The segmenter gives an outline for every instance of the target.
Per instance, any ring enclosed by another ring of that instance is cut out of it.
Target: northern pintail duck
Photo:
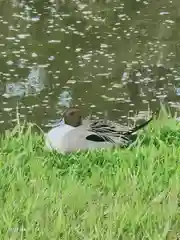
[[[89,150],[101,148],[110,148],[114,146],[126,147],[130,145],[136,138],[134,134],[140,129],[144,127],[151,121],[152,121],[153,117],[144,123],[131,129],[127,127],[117,124],[115,124],[101,120],[102,121],[83,120],[80,109],[76,107],[71,107],[66,110],[63,115],[63,119],[60,122],[58,126],[50,130],[46,135],[46,147],[50,150],[54,150],[61,153],[75,152],[79,150]]]

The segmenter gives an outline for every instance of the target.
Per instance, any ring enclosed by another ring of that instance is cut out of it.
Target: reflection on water
[[[168,104],[173,109],[179,112],[180,84],[180,34],[178,30],[180,26],[180,5],[179,0],[141,1],[113,1],[88,3],[81,1],[73,1],[69,3],[59,0],[49,1],[39,0],[35,1],[17,0],[9,1],[1,0],[0,5],[0,48],[1,52],[0,59],[0,105],[0,129],[12,127],[16,114],[16,105],[19,104],[20,118],[35,122],[44,127],[54,124],[59,119],[64,108],[73,105],[80,105],[86,117],[91,110],[94,117],[101,117],[107,109],[110,120],[117,119],[125,124],[134,117],[147,118],[147,111],[156,109],[161,101]]]
[[[33,66],[26,80],[24,81],[20,81],[13,83],[13,82],[5,84],[5,92],[2,96],[6,98],[17,96],[21,97],[21,98],[32,94],[36,94],[36,95],[42,91],[45,87],[47,83],[47,70],[40,66]]]

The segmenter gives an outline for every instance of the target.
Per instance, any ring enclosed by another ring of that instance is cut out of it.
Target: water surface
[[[99,1],[91,3],[76,1],[68,3],[57,0],[47,1],[43,0],[31,1],[20,1],[14,0],[12,1],[0,1],[0,52],[0,126],[1,130],[11,127],[16,123],[17,110],[21,119],[37,123],[43,128],[50,126],[59,119],[66,106],[73,105],[80,105],[86,117],[91,111],[96,119],[102,117],[105,110],[108,110],[109,118],[126,124],[136,117],[146,118],[149,110],[154,111],[161,102],[167,103],[171,109],[178,112],[180,105],[180,30],[180,4],[178,0],[169,1],[165,0],[155,1],[116,1],[103,3]]]

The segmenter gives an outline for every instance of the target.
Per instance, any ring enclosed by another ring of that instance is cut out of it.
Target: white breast
[[[46,137],[45,142],[46,148],[49,150],[55,150],[59,152],[63,152],[63,141],[65,134],[66,134],[70,131],[74,129],[75,128],[69,125],[64,124],[60,124],[59,126],[52,129],[46,134],[45,139]]]

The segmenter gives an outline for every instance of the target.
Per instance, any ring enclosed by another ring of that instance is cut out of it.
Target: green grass
[[[80,153],[63,156],[53,153],[44,152],[42,136],[32,133],[30,128],[23,134],[16,129],[12,132],[6,133],[6,136],[1,138],[0,145],[0,224],[0,239],[24,239],[33,240],[40,239],[44,240],[48,239],[57,240],[62,239],[77,240],[91,239],[114,240],[123,239],[128,240],[155,239],[176,239],[180,232],[179,196],[180,192],[180,126],[172,119],[155,120],[140,136],[136,146],[129,149]]]

